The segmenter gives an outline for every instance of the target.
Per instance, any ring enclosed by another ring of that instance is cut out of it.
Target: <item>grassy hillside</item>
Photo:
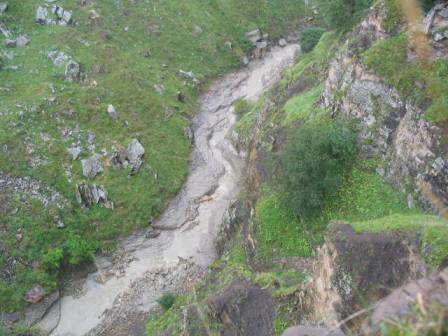
[[[23,34],[31,40],[26,47],[8,48],[1,43],[0,52],[3,68],[0,72],[0,170],[3,176],[29,176],[61,193],[69,203],[63,210],[52,204],[47,206],[25,194],[4,193],[0,216],[1,250],[0,267],[11,269],[11,274],[0,276],[0,311],[10,311],[23,307],[25,292],[39,283],[48,292],[55,289],[60,264],[78,263],[90,258],[96,249],[113,247],[113,239],[134,229],[148,225],[160,212],[180,187],[186,175],[191,144],[184,132],[197,105],[197,98],[209,80],[238,66],[241,57],[251,50],[243,34],[247,31],[259,27],[275,39],[281,36],[305,14],[302,2],[294,0],[271,1],[207,0],[134,0],[91,0],[86,2],[62,0],[56,3],[73,13],[73,24],[66,26],[40,25],[35,22],[36,9],[44,0],[9,1],[9,8],[0,20],[15,36]],[[72,160],[67,150],[73,143],[82,146],[81,158],[87,158],[94,153],[109,153],[103,159],[104,172],[88,183],[103,184],[115,206],[113,211],[97,207],[83,211],[75,200],[75,184],[84,180],[80,161]],[[114,148],[126,147],[133,138],[138,138],[146,150],[144,164],[137,175],[129,177],[129,170],[113,170],[107,162]],[[79,63],[84,79],[79,82],[64,82],[64,67],[55,67],[47,56],[53,50],[62,51]],[[179,76],[179,70],[191,72],[202,84],[196,86],[191,79]],[[118,121],[114,122],[107,113],[109,103],[118,111]],[[176,98],[178,90],[186,97],[183,103]],[[88,139],[90,133],[95,135],[94,149]],[[57,228],[60,221],[64,223],[65,228]],[[20,261],[11,268],[11,260]]]

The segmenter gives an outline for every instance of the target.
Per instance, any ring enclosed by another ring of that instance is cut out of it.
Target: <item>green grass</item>
[[[436,216],[421,214],[396,214],[372,220],[357,222],[353,222],[352,225],[357,232],[407,232],[417,232],[421,234],[423,249],[429,249],[431,252],[426,255],[427,261],[434,266],[438,266],[448,254],[448,221]]]
[[[301,256],[306,257],[311,256],[313,243],[313,235],[305,230],[305,228],[298,220],[290,210],[283,205],[279,198],[278,194],[273,193],[263,197],[257,202],[256,210],[256,214],[257,225],[256,229],[257,245],[257,254],[262,258],[271,258],[275,256],[285,257],[290,256]]]
[[[12,256],[24,259],[26,265],[41,265],[43,256],[60,247],[70,260],[70,246],[88,250],[82,259],[91,257],[90,245],[105,250],[113,248],[115,238],[147,225],[157,217],[181,186],[186,176],[191,146],[184,134],[189,118],[195,113],[200,92],[206,88],[211,79],[238,66],[241,56],[250,52],[250,46],[244,36],[244,32],[258,27],[268,32],[273,40],[282,36],[291,27],[297,26],[301,17],[307,13],[303,4],[293,0],[280,1],[194,0],[190,1],[164,0],[130,2],[122,0],[89,1],[87,6],[80,6],[79,2],[61,1],[61,5],[72,11],[76,25],[64,27],[38,25],[34,21],[36,8],[43,3],[38,0],[10,1],[8,12],[0,18],[14,34],[25,34],[32,40],[27,47],[14,49],[14,60],[3,60],[6,66],[19,66],[18,70],[0,70],[0,111],[7,112],[0,116],[0,145],[9,149],[0,151],[0,171],[16,176],[30,176],[61,192],[70,204],[66,210],[46,209],[40,205],[31,210],[21,206],[16,214],[5,214],[7,230],[2,235]],[[106,171],[93,182],[104,185],[115,205],[114,211],[98,208],[82,211],[74,200],[74,185],[83,179],[80,162],[72,162],[66,150],[76,139],[63,140],[61,133],[64,129],[75,129],[78,125],[81,132],[80,142],[84,148],[83,157],[89,156],[86,146],[87,131],[96,133],[96,153],[104,149],[111,154],[113,143],[125,146],[134,138],[138,138],[146,148],[145,163],[137,176],[128,177],[128,171],[115,171],[102,162]],[[1,311],[10,311],[23,307],[22,293],[39,283],[52,291],[58,273],[28,266],[18,270],[15,283],[0,283],[2,294]],[[63,79],[63,69],[54,68],[47,56],[51,50],[64,51],[80,63],[82,71],[89,77],[85,83],[66,83]],[[178,75],[180,69],[193,72],[204,84],[202,88],[185,85]],[[48,162],[34,169],[29,166],[26,144],[34,144],[32,157],[45,157]],[[106,113],[107,104],[113,104],[119,113],[119,121],[114,123]],[[26,227],[24,241],[16,245],[14,229]],[[100,16],[98,23],[89,23],[88,15],[93,8]],[[59,230],[53,221],[55,216],[61,217],[67,228]],[[180,90],[186,97],[186,103],[177,102],[175,93]],[[166,92],[160,96],[153,88],[157,84],[163,84]],[[48,142],[42,141],[41,132],[51,135]],[[73,236],[80,237],[75,245],[69,242]],[[173,112],[171,118],[165,119],[167,109]],[[232,42],[232,50],[225,46],[227,41]],[[0,55],[8,50],[1,44]],[[77,112],[71,115],[64,112],[71,109]],[[203,30],[198,34],[196,26]],[[70,179],[65,173],[70,170]]]
[[[322,85],[319,85],[311,89],[310,89],[303,93],[290,99],[285,105],[285,109],[286,115],[284,125],[287,126],[294,122],[298,121],[302,121],[308,118],[313,111],[316,103],[318,102],[323,89]]]

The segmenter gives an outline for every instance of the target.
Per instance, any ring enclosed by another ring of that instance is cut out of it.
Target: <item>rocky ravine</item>
[[[283,48],[275,48],[264,59],[253,62],[249,67],[217,81],[203,98],[200,112],[194,120],[195,147],[189,177],[184,187],[157,223],[152,228],[134,235],[120,242],[120,248],[113,258],[97,257],[96,262],[98,271],[88,276],[86,280],[76,286],[78,290],[64,295],[51,306],[37,326],[49,331],[53,336],[72,335],[123,335],[142,334],[143,323],[149,311],[157,305],[156,301],[163,292],[184,288],[203,273],[215,258],[215,239],[224,215],[231,201],[240,190],[242,170],[244,162],[230,142],[230,133],[235,120],[232,107],[234,101],[242,97],[254,101],[268,88],[280,78],[281,70],[292,63],[299,49],[298,45],[290,45]]]

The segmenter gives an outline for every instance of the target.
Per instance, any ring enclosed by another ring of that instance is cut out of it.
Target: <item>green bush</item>
[[[278,180],[283,202],[289,208],[298,216],[304,219],[310,218],[322,208],[327,197],[338,190],[342,184],[346,175],[350,171],[356,155],[355,134],[348,126],[339,123],[325,125],[313,124],[307,124],[293,132],[281,153],[278,161],[280,174]]]
[[[235,113],[238,115],[242,115],[247,113],[250,112],[253,107],[253,105],[245,99],[244,98],[240,98],[235,102],[234,107]]]
[[[302,51],[306,53],[307,53],[313,50],[314,48],[318,43],[321,37],[325,32],[325,29],[321,28],[308,28],[310,29],[305,29],[301,34],[300,38]]]
[[[372,0],[316,0],[316,2],[320,11],[327,22],[332,28],[342,31],[349,31],[354,25],[360,21],[365,12],[370,6],[372,4]]]
[[[64,245],[67,251],[69,258],[69,262],[74,265],[79,264],[83,262],[93,260],[95,253],[97,249],[97,243],[83,239],[80,235],[74,234],[70,234],[69,238]]]
[[[162,308],[166,311],[170,309],[172,307],[176,300],[176,296],[172,293],[168,292],[169,293],[164,293],[157,301]]]
[[[53,270],[58,270],[63,259],[64,254],[62,249],[58,248],[54,249],[52,249],[45,253],[42,259],[42,264],[46,270],[52,271]]]

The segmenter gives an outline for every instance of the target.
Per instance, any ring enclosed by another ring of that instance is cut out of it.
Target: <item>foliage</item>
[[[327,22],[329,26],[337,30],[344,31],[350,30],[355,24],[359,22],[367,9],[369,8],[373,1],[371,0],[315,0],[324,18]]]
[[[253,103],[252,105],[250,102],[243,98],[241,98],[237,100],[234,105],[234,110],[237,115],[243,115],[249,112],[250,112],[253,107]]]
[[[288,141],[279,156],[279,163],[280,175],[278,181],[283,203],[297,215],[303,219],[309,218],[316,214],[324,205],[326,198],[337,191],[343,182],[344,178],[350,171],[356,155],[355,134],[351,129],[342,123],[322,124],[316,124],[306,124],[302,127],[295,130],[290,135]]]
[[[290,256],[300,256],[307,257],[311,255],[313,245],[313,237],[298,220],[292,211],[283,205],[278,194],[272,194],[262,198],[257,202],[256,211],[257,227],[256,231],[257,241],[257,255],[262,258],[271,258],[275,256],[279,256],[283,257]]]
[[[307,53],[313,50],[314,48],[318,43],[323,34],[325,33],[325,29],[321,28],[309,28],[302,31],[300,38],[300,44],[303,52]]]
[[[97,243],[83,239],[80,235],[76,234],[70,234],[68,239],[65,242],[64,247],[66,248],[69,258],[70,264],[76,265],[86,261],[90,261],[94,259],[94,254],[97,248]]]
[[[45,269],[50,271],[59,269],[64,256],[64,252],[61,248],[57,248],[55,249],[51,249],[45,253],[42,259],[42,264]]]
[[[446,238],[448,235],[448,222],[438,217],[427,215],[415,214],[395,214],[377,219],[358,222],[353,223],[354,229],[359,232],[378,232],[405,231],[420,232],[422,239],[422,247],[424,251],[432,251],[429,253],[423,253],[427,258],[428,262],[437,267],[448,254],[448,242]]]
[[[7,326],[0,322],[0,336],[44,336],[44,333],[32,327],[26,326],[21,325]]]
[[[383,41],[378,42],[363,54],[363,59],[366,65],[375,71],[376,73],[384,78],[388,84],[396,87],[400,94],[421,101],[427,97],[421,88],[416,85],[416,81],[424,82],[424,74],[422,70],[417,64],[408,62],[407,58],[408,42],[408,38],[404,32]]]
[[[176,295],[172,294],[174,293],[166,292],[168,293],[164,293],[157,301],[162,308],[166,311],[170,309],[172,307],[176,300]]]
[[[319,85],[306,91],[292,98],[286,103],[284,108],[286,113],[285,122],[284,121],[285,126],[290,125],[292,122],[306,120],[310,115],[313,111],[314,106],[318,101],[321,95],[322,91],[322,85]]]

